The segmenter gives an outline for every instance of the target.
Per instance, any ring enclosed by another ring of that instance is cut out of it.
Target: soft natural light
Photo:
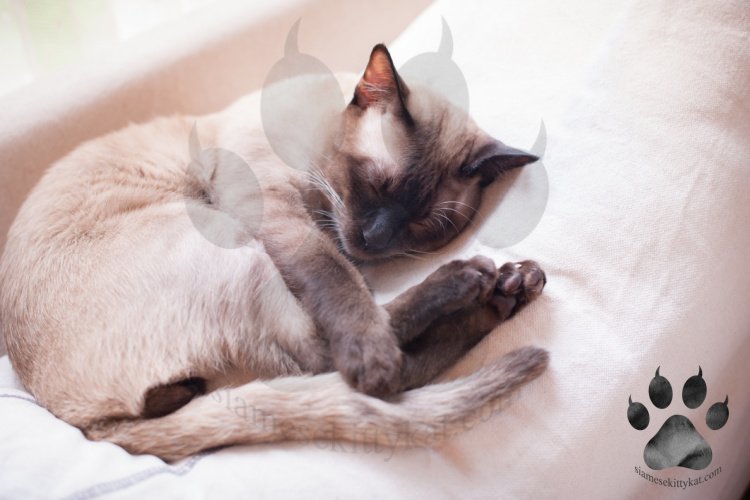
[[[8,93],[76,62],[103,53],[120,43],[179,17],[212,0],[0,0],[0,95]]]

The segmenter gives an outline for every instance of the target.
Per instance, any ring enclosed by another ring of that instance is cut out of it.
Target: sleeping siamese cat
[[[287,167],[272,151],[260,125],[258,95],[242,99],[221,113],[200,118],[172,117],[129,127],[85,144],[52,166],[30,195],[11,228],[0,266],[0,324],[13,365],[25,387],[56,416],[81,429],[90,439],[111,441],[134,453],[151,453],[171,461],[208,448],[241,443],[329,439],[397,446],[428,445],[467,426],[484,406],[495,403],[546,368],[548,356],[544,350],[525,346],[462,379],[427,385],[490,331],[540,294],[547,278],[534,262],[509,263],[498,268],[486,257],[450,262],[385,306],[377,305],[357,266],[362,262],[436,250],[455,238],[471,220],[485,187],[505,171],[537,160],[490,137],[452,105],[426,88],[410,87],[400,78],[384,45],[376,45],[362,78],[352,81],[352,100],[322,125],[318,148],[308,150],[310,171]],[[233,402],[253,411],[240,414],[211,396],[220,387],[231,387]],[[251,167],[253,182],[244,182],[225,151],[230,151]],[[310,99],[315,99],[315,82],[310,83]]]

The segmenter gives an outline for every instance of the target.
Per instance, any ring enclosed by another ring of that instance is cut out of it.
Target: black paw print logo
[[[676,466],[697,470],[705,469],[712,462],[712,449],[686,416],[676,414],[669,417],[656,434],[647,444],[644,450],[644,461],[651,469],[660,470]],[[707,394],[707,387],[700,368],[698,374],[691,377],[685,382],[682,392],[682,399],[685,406],[690,409],[697,409],[704,401]],[[649,384],[649,397],[653,405],[660,409],[666,409],[672,401],[673,392],[670,382],[659,374],[658,367],[655,376]],[[710,407],[706,414],[706,424],[710,430],[720,430],[729,419],[728,395],[724,402],[717,402]],[[630,396],[627,417],[632,427],[638,430],[646,429],[650,421],[650,416],[646,407],[641,403],[632,401]]]

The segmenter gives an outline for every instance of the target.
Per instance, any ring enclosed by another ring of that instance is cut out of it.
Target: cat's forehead
[[[422,130],[426,132],[423,141],[430,142],[432,148],[446,154],[452,154],[465,148],[467,143],[481,143],[489,139],[486,135],[476,124],[467,111],[457,106],[440,94],[426,86],[415,86],[409,97],[408,106],[410,112],[416,122],[422,125]]]
[[[409,153],[410,143],[408,135],[404,129],[404,125],[390,115],[382,113],[374,109],[368,109],[363,113],[358,122],[350,154],[360,158],[366,158],[369,175],[379,178],[391,178],[396,177],[400,174],[403,167],[403,158]]]
[[[464,111],[453,105],[442,96],[427,88],[417,87],[410,93],[406,105],[413,123],[409,124],[397,113],[389,113],[375,107],[363,110],[355,116],[344,152],[351,158],[361,159],[357,163],[362,176],[375,183],[385,180],[397,180],[414,169],[431,171],[458,170],[461,163],[467,161],[489,138]]]

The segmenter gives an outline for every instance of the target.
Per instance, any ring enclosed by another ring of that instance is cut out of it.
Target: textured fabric
[[[528,148],[542,119],[547,127],[547,141],[544,161],[527,167],[508,188],[516,195],[532,188],[523,180],[543,169],[549,182],[549,197],[541,221],[524,241],[505,249],[492,248],[481,235],[496,231],[491,215],[478,234],[468,235],[442,255],[368,270],[381,300],[385,300],[450,258],[483,252],[499,262],[534,257],[546,270],[549,284],[538,301],[488,337],[450,373],[462,374],[522,344],[545,346],[552,353],[549,371],[521,391],[500,413],[438,448],[395,451],[329,443],[234,447],[167,466],[154,457],[132,457],[111,443],[88,443],[79,432],[51,416],[18,388],[6,358],[0,364],[0,490],[10,497],[58,496],[123,498],[149,495],[167,498],[239,497],[482,498],[738,498],[746,486],[750,464],[750,401],[747,386],[750,352],[750,265],[746,258],[750,242],[750,13],[744,0],[717,2],[703,0],[615,2],[438,2],[427,9],[391,47],[398,64],[424,50],[436,50],[443,15],[453,31],[454,57],[469,85],[472,112],[483,126],[510,144]],[[713,449],[712,463],[700,472],[678,467],[653,472],[644,462],[644,446],[672,414],[686,415]],[[682,384],[700,368],[708,387],[706,401],[697,409],[687,409],[681,399]],[[669,408],[658,410],[649,400],[648,386],[657,368],[672,384],[675,396]],[[709,406],[729,397],[729,421],[719,430],[708,429],[705,418]],[[627,420],[628,397],[647,406],[651,420],[646,430],[636,431]],[[681,487],[669,482],[703,479],[702,484]],[[641,476],[638,471],[668,482],[660,486]]]

